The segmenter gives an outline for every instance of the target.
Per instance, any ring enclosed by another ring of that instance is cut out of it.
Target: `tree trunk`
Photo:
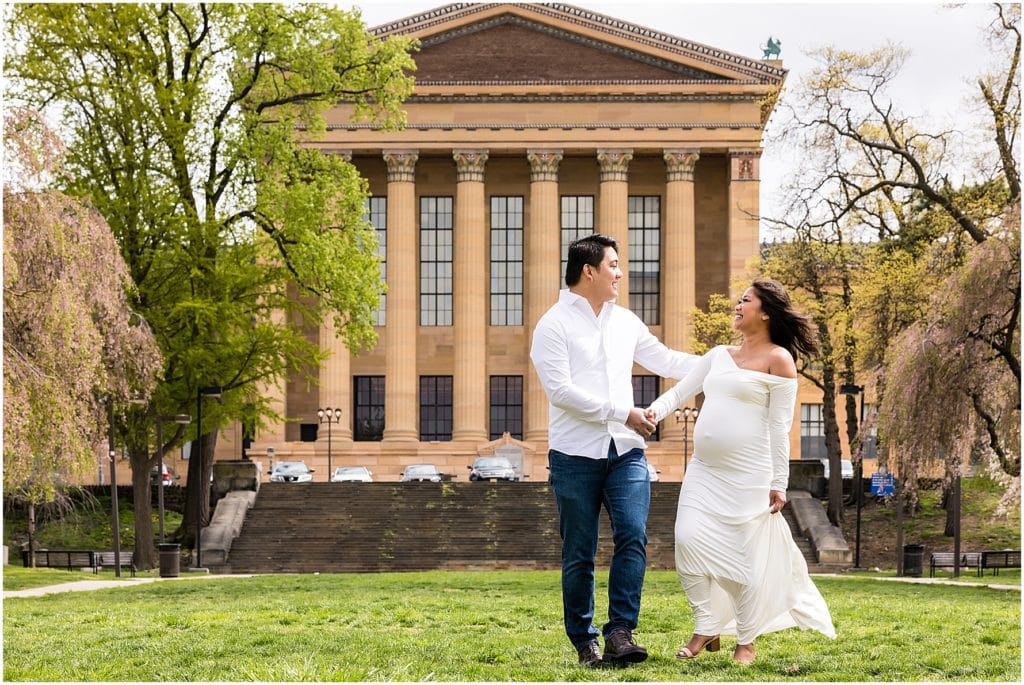
[[[132,448],[130,454],[132,473],[135,543],[133,560],[138,569],[150,569],[156,567],[156,558],[153,523],[151,471],[156,462],[155,456],[151,458],[148,453],[148,447]]]
[[[828,517],[831,523],[837,526],[841,525],[843,518],[843,491],[841,465],[841,448],[838,423],[835,408],[836,393],[835,388],[835,369],[833,363],[826,358],[823,367],[823,414],[826,450],[829,462],[828,503]]]
[[[36,562],[34,554],[35,548],[35,541],[36,519],[34,503],[30,501],[28,504],[28,549],[30,568],[36,568]]]
[[[198,448],[195,440],[191,444],[184,512],[181,526],[170,536],[188,549],[195,547],[196,498],[200,497],[200,520],[205,527],[209,521],[209,485],[212,472],[213,455],[217,436],[217,430],[201,435]]]

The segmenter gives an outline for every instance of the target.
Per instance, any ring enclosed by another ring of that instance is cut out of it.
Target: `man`
[[[633,405],[631,376],[633,361],[660,375],[681,379],[698,358],[670,350],[659,342],[635,314],[614,304],[622,274],[618,266],[617,241],[607,236],[595,234],[578,239],[569,247],[565,278],[568,289],[560,291],[558,302],[542,316],[533,334],[531,358],[549,400],[549,469],[559,511],[562,547],[562,587],[565,628],[583,666],[596,667],[606,662],[637,663],[647,658],[647,651],[633,641],[632,632],[637,626],[646,562],[646,525],[650,501],[650,484],[645,455],[646,439],[655,429],[643,410]],[[594,563],[598,542],[598,523],[603,502],[612,521],[614,550],[610,568],[608,621],[601,630],[606,643],[603,658],[598,646],[598,631],[594,626]]]

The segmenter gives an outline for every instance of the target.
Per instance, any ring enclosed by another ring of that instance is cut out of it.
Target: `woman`
[[[809,577],[805,561],[793,540],[787,524],[779,512],[786,503],[791,426],[797,393],[796,354],[813,355],[817,349],[814,327],[805,316],[794,310],[785,289],[775,281],[759,278],[746,290],[734,310],[733,328],[743,336],[740,347],[718,346],[702,357],[697,368],[649,407],[648,417],[658,422],[695,394],[703,392],[706,397],[694,430],[694,453],[680,493],[675,530],[677,570],[695,617],[695,629],[691,640],[675,656],[682,659],[695,658],[703,649],[718,651],[722,633],[738,636],[733,658],[744,665],[755,661],[754,639],[761,634],[796,626],[836,637],[827,606]]]

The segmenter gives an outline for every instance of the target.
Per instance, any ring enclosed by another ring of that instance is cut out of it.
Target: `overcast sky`
[[[890,3],[874,2],[850,3],[828,2],[798,3],[766,3],[732,2],[705,3],[646,0],[619,2],[576,0],[570,4],[758,60],[769,35],[782,40],[782,65],[789,70],[786,87],[791,87],[814,65],[805,52],[828,45],[864,52],[892,41],[912,51],[893,96],[902,110],[944,124],[966,117],[966,98],[978,73],[990,66],[991,60],[981,39],[981,28],[993,17],[987,4],[973,2],[954,5],[925,2]],[[360,7],[365,24],[372,27],[448,4],[426,0],[364,0],[351,4]],[[762,211],[769,211],[787,163],[769,149],[762,161]]]

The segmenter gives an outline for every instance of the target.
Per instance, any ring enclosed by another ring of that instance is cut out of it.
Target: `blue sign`
[[[871,477],[871,494],[878,496],[893,495],[895,490],[895,479],[893,474],[889,473],[874,473]]]

